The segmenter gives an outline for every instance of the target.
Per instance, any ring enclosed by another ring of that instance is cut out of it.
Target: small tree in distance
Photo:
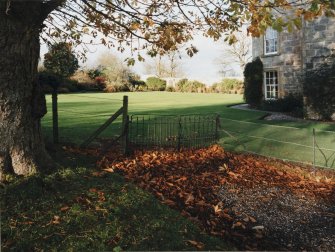
[[[247,63],[244,70],[244,98],[246,102],[247,103],[252,107],[257,107],[261,104],[263,97],[262,87],[263,83],[263,64],[259,57],[257,58],[251,62]]]
[[[78,59],[76,57],[72,50],[71,46],[65,42],[62,42],[51,45],[48,52],[44,56],[44,66],[47,71],[52,73],[62,78],[66,78],[69,77],[75,73],[75,72],[79,67]]]

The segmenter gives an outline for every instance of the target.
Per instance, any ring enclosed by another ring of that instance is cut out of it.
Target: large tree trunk
[[[26,175],[34,173],[50,164],[50,157],[46,152],[42,137],[40,119],[46,112],[45,99],[40,86],[37,80],[37,68],[40,50],[39,41],[40,26],[30,20],[23,21],[1,12],[0,15],[0,181],[2,175],[6,172],[13,172],[16,174]]]

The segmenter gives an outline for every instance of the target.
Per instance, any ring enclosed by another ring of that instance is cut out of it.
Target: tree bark
[[[31,19],[21,20],[8,13],[8,10],[6,14],[0,9],[0,117],[0,181],[3,174],[7,172],[11,172],[22,175],[29,175],[45,168],[49,165],[51,160],[45,149],[42,136],[40,120],[46,112],[45,98],[37,78],[37,68],[40,50],[39,40],[40,24]],[[27,9],[21,9],[27,16],[31,10]],[[34,12],[29,15],[33,16]]]

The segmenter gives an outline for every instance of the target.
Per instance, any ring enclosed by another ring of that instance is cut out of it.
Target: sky
[[[197,80],[209,85],[222,79],[222,75],[219,73],[220,67],[217,62],[219,57],[224,57],[224,51],[227,46],[223,41],[213,41],[213,39],[206,38],[199,35],[200,36],[195,36],[194,40],[191,43],[200,51],[192,57],[186,56],[188,55],[183,55],[180,63],[182,64],[182,69],[185,74],[185,77],[191,80]],[[97,65],[97,60],[101,54],[111,53],[118,56],[121,60],[131,56],[129,52],[120,53],[115,49],[109,49],[103,46],[93,46],[89,48],[91,52],[87,53],[87,61],[84,63],[80,62],[80,66],[84,68],[91,68]],[[136,62],[134,67],[132,67],[132,70],[144,78],[145,74],[145,70],[144,63],[140,62]],[[43,55],[47,52],[46,46],[42,46],[41,51],[41,59],[43,59]],[[238,71],[239,67],[235,64],[232,64],[234,69]]]

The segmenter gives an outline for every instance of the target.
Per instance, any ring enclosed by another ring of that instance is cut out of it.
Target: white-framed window
[[[278,32],[270,27],[266,30],[266,32],[264,36],[264,53],[265,55],[269,55],[278,53]]]
[[[276,71],[266,71],[264,74],[264,79],[265,95],[265,99],[268,100],[273,100],[278,99],[278,72]]]

